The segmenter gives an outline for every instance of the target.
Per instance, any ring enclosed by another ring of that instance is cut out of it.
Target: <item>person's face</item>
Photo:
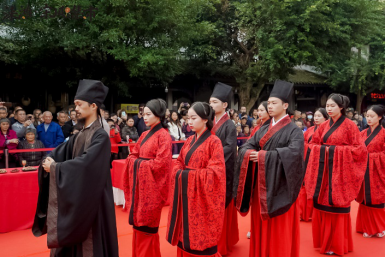
[[[25,111],[19,111],[16,116],[17,116],[16,119],[20,122],[25,122],[26,120],[26,115]]]
[[[353,118],[353,113],[352,112],[348,112],[347,115],[348,118],[351,119]]]
[[[109,117],[109,112],[104,112],[104,119],[108,119]]]
[[[302,131],[303,127],[303,126],[301,122],[296,122],[296,124]]]
[[[30,142],[34,141],[35,139],[35,134],[31,132],[30,132],[26,134],[26,140]]]
[[[363,116],[358,116],[358,120],[360,121],[363,121]]]
[[[186,115],[181,117],[183,118],[182,119],[186,122],[187,122],[188,116]]]
[[[44,119],[43,114],[40,114],[38,119],[42,124],[44,121]]]
[[[177,121],[178,117],[177,113],[175,112],[173,112],[172,115],[172,117],[171,117],[173,121]]]
[[[255,127],[257,126],[257,121],[255,120],[254,119],[252,124],[254,128]]]
[[[269,119],[269,115],[267,111],[263,105],[260,105],[258,108],[257,112],[258,114],[259,119],[265,120]]]
[[[368,110],[366,115],[367,123],[370,126],[377,125],[379,122],[381,118],[381,117],[376,114],[373,110]]]
[[[316,111],[314,115],[314,121],[315,125],[319,125],[326,121],[326,120],[322,114],[321,112],[317,111]]]
[[[114,123],[109,121],[108,124],[110,128],[110,130],[114,128],[113,127],[116,125]]]
[[[241,133],[242,131],[242,127],[241,126],[237,126],[236,129],[238,133]]]
[[[247,121],[246,119],[241,119],[241,124],[244,125],[248,122]]]
[[[247,113],[246,107],[241,107],[240,111],[242,112],[240,113]]]
[[[199,116],[198,116],[193,108],[190,108],[188,111],[188,123],[192,131],[196,132],[200,132],[202,130],[206,127],[207,119],[203,119]]]
[[[7,117],[7,113],[6,110],[0,109],[0,119],[5,118]]]
[[[53,117],[50,113],[47,113],[43,114],[43,119],[44,123],[49,124],[52,122]]]
[[[130,119],[128,119],[126,124],[131,127],[135,126],[134,125],[134,121],[131,117]]]
[[[64,113],[59,113],[58,115],[58,119],[59,123],[64,124],[67,120],[67,115]]]
[[[233,118],[234,121],[238,122],[239,117],[238,113],[234,113]]]
[[[271,118],[272,117],[276,117],[282,114],[283,113],[285,113],[288,107],[288,103],[282,103],[284,102],[280,99],[275,97],[270,97],[268,100],[268,112]]]
[[[8,130],[10,125],[9,124],[8,122],[2,122],[0,125],[1,130],[3,131],[7,131]]]
[[[302,113],[301,116],[302,119],[306,119],[306,113]]]
[[[35,110],[34,115],[34,116],[37,120],[42,112],[41,111],[41,110]]]
[[[247,134],[250,132],[250,131],[249,127],[244,127],[244,133]]]
[[[70,116],[71,120],[73,121],[77,121],[76,111],[71,111]]]
[[[147,126],[151,127],[161,121],[160,120],[160,119],[153,114],[151,110],[147,107],[145,107],[143,111],[144,112],[143,115],[144,121],[146,125]]]
[[[116,123],[118,119],[117,120],[117,115],[115,115],[110,118]]]
[[[77,113],[77,119],[85,119],[89,117],[95,113],[97,109],[97,107],[94,103],[90,105],[88,102],[80,100],[75,100],[74,102],[75,106],[75,110]]]
[[[356,115],[355,113],[354,118],[358,120],[359,119],[359,115],[357,113]]]
[[[337,103],[336,103],[331,99],[329,99],[326,104],[326,109],[328,113],[329,116],[333,118],[339,116],[341,113],[342,108],[339,107]]]
[[[212,97],[211,97],[209,101],[210,106],[211,106],[216,114],[220,114],[224,112],[227,107],[227,103],[225,102],[223,102],[216,98]]]

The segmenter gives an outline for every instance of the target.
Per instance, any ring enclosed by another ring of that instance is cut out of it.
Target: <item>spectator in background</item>
[[[68,117],[67,113],[65,111],[61,111],[57,113],[57,115],[58,123],[62,130],[64,137],[65,138],[69,137],[71,134],[72,129],[72,125],[67,123]],[[71,122],[70,120],[69,122]]]
[[[190,108],[190,104],[187,102],[181,102],[180,106],[177,113],[179,114],[184,110],[188,110]]]
[[[244,133],[244,137],[249,137],[250,135],[250,128],[247,124],[244,128],[243,135]],[[243,141],[246,142],[246,140]]]
[[[295,110],[294,114],[294,118],[293,116],[292,120],[295,124],[298,120],[299,121],[303,124],[303,126],[305,125],[305,121],[301,118],[301,112],[297,110]]]
[[[351,120],[352,120],[354,116],[354,112],[352,110],[348,110],[346,113],[346,117],[350,119]]]
[[[353,118],[352,120],[357,126],[360,132],[363,130],[361,126],[359,121],[357,119]]]
[[[105,120],[110,119],[110,115],[108,114],[110,114],[108,110],[104,110],[104,115],[103,116]],[[104,104],[103,106],[105,107]]]
[[[245,126],[247,125],[248,117],[246,113],[243,113],[241,119],[242,133],[243,131]]]
[[[39,125],[43,123],[44,123],[44,118],[42,112],[39,116],[39,120],[40,124]]]
[[[181,120],[182,131],[185,136],[186,139],[195,134],[195,132],[191,130],[191,129],[188,123],[188,112],[189,111],[185,110],[181,112],[182,118],[184,120]]]
[[[139,110],[138,114],[133,117],[135,122],[134,125],[137,129],[139,137],[140,137],[142,133],[148,129],[145,124],[144,122],[143,115],[145,104],[143,103],[139,105]]]
[[[0,150],[2,151],[5,149],[12,150],[16,149],[19,142],[16,132],[11,129],[10,128],[10,122],[8,118],[2,118],[4,119],[0,119],[0,131],[1,129],[0,138]],[[9,167],[16,167],[18,163],[18,158],[17,154],[9,154]],[[4,153],[0,155],[0,168],[4,168],[6,167]]]
[[[245,137],[243,133],[242,132],[242,127],[241,125],[237,125],[236,127],[237,133],[237,138],[241,137]],[[237,139],[237,146],[239,147],[243,145],[244,141],[240,139]]]
[[[71,110],[70,113],[70,120],[65,123],[65,124],[62,128],[65,139],[66,138],[72,135],[73,129],[73,128],[77,123],[77,114],[75,110]],[[65,133],[63,128],[65,128],[66,131],[67,129],[66,133]]]
[[[5,107],[1,106],[0,107],[0,119],[7,118],[7,109]]]
[[[240,114],[239,117],[240,119],[246,115],[247,117],[247,119],[246,124],[249,125],[250,128],[252,126],[252,122],[253,118],[248,115],[247,112],[247,108],[244,106],[242,106],[240,110]]]
[[[170,135],[176,140],[174,141],[183,141],[186,139],[184,134],[182,131],[181,125],[178,112],[176,111],[171,111],[171,113],[170,122],[168,123],[169,131]],[[176,151],[179,155],[179,153],[183,145],[183,143],[177,143],[176,146],[177,146]],[[185,111],[186,110],[182,110],[181,112]]]
[[[11,122],[10,126],[12,126],[16,121],[15,116],[17,111],[23,108],[19,106],[16,106],[13,113],[9,116],[10,124]]]
[[[258,120],[253,120],[252,124],[252,128],[251,126],[250,131],[253,131],[254,129],[258,124]]]
[[[39,118],[40,118],[40,115],[42,115],[42,111],[40,109],[36,109],[33,111],[34,121],[33,123],[35,128],[37,128],[37,126],[41,124],[41,122]]]
[[[165,118],[169,123],[170,120],[170,114],[171,114],[169,109],[166,109]]]
[[[129,116],[126,122],[126,126],[122,129],[122,133],[121,134],[124,141],[130,142],[129,140],[134,143],[139,139],[139,136],[136,128],[134,125],[134,121],[133,117]]]
[[[306,121],[307,114],[304,112],[302,112],[301,115],[302,121]]]
[[[258,108],[254,108],[253,110],[252,108],[252,118],[251,116],[252,120],[251,126],[253,126],[253,122],[254,120],[258,120]]]
[[[312,127],[313,125],[314,127],[314,117],[313,112],[309,111],[307,112],[306,113],[305,126],[308,128]]]
[[[240,118],[238,112],[234,111],[234,113],[232,119],[232,120],[235,125],[236,126],[241,125],[240,120]]]
[[[106,120],[107,119],[109,119],[109,114],[104,104],[102,104],[99,109],[101,114],[102,120],[102,126],[104,130],[105,130],[108,135],[110,134],[110,128]]]
[[[43,114],[44,123],[38,126],[37,131],[38,136],[39,140],[41,140],[46,148],[55,148],[59,145],[64,142],[64,136],[61,128],[57,123],[53,122],[52,121],[53,117],[51,112],[46,110]]]
[[[307,131],[306,130],[306,128],[301,121],[296,121],[295,123],[302,131],[303,132]]]
[[[25,134],[25,140],[21,141],[18,146],[17,148],[20,149],[44,149],[45,147],[43,143],[39,140],[36,139],[36,129],[32,128],[27,128]],[[43,151],[40,151],[36,152],[28,152],[18,153],[19,165],[23,167],[22,160],[26,160],[27,162],[26,166],[39,166],[41,162],[47,154],[47,152]]]
[[[120,124],[122,123],[122,119],[121,118],[116,115],[118,114],[112,113],[111,112],[110,119],[114,121],[115,125],[115,127],[120,133]],[[108,123],[108,120],[107,121]]]
[[[112,169],[112,161],[118,159],[118,156],[119,150],[118,146],[113,146],[120,143],[121,143],[121,137],[119,132],[117,128],[116,127],[115,123],[112,119],[108,119],[107,122],[110,127],[110,132],[111,150],[111,157],[110,162],[111,162],[110,166]]]
[[[16,121],[12,126],[12,130],[15,131],[20,141],[24,140],[25,134],[27,128],[31,128],[35,129],[35,127],[33,125],[31,120],[27,120],[26,113],[23,109],[18,109],[15,113],[15,121]]]

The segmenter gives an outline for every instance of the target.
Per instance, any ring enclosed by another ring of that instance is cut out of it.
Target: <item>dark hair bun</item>
[[[211,106],[208,103],[204,102],[194,102],[191,107],[197,114],[197,115],[203,119],[207,119],[208,121],[206,125],[209,130],[210,130],[210,132],[213,127],[213,121],[215,113]]]
[[[165,116],[167,108],[166,102],[162,99],[158,98],[159,99],[153,99],[149,101],[146,103],[146,107],[150,109],[153,114],[157,117],[159,117],[163,128],[168,128],[167,123],[167,119],[166,121]]]
[[[369,107],[368,110],[372,110],[373,111],[380,117],[381,117],[380,122],[381,124],[381,122],[384,118],[385,112],[385,106],[381,105],[373,105]]]
[[[331,99],[341,108],[344,108],[341,111],[342,115],[345,115],[346,111],[346,110],[349,106],[350,102],[349,98],[347,96],[336,93],[333,93],[329,95],[328,100]]]

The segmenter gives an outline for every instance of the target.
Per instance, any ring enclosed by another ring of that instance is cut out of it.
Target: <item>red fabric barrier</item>
[[[36,209],[38,193],[38,178],[37,171],[27,172],[21,172],[21,167],[19,168],[20,172],[14,173],[9,172],[15,168],[7,169],[7,174],[0,174],[0,233],[27,229],[32,227],[33,222]]]
[[[124,190],[123,184],[124,172],[124,168],[126,160],[124,159],[122,160],[114,160],[112,163],[111,176],[112,182],[112,186],[119,189]]]

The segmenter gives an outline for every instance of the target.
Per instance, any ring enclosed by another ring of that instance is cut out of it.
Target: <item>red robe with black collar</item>
[[[213,256],[218,254],[217,244],[222,232],[225,208],[226,186],[226,171],[222,144],[217,136],[211,134],[210,130],[206,130],[197,140],[196,135],[187,139],[173,168],[171,183],[171,199],[166,238],[169,243],[176,245],[181,249],[186,252],[193,255],[198,255]]]
[[[167,130],[163,128],[160,123],[150,130],[143,133],[134,147],[132,153],[127,157],[124,179],[124,187],[126,203],[129,210],[129,224],[133,226],[134,230],[133,251],[133,256],[160,256],[160,251],[158,229],[162,210],[168,198],[170,177],[172,166],[172,140]]]
[[[380,125],[372,131],[370,128],[361,132],[361,136],[365,142],[368,152],[368,158],[367,167],[362,185],[357,200],[360,204],[357,217],[356,226],[357,232],[364,233],[371,235],[383,232],[385,229],[385,164],[385,129]]]

